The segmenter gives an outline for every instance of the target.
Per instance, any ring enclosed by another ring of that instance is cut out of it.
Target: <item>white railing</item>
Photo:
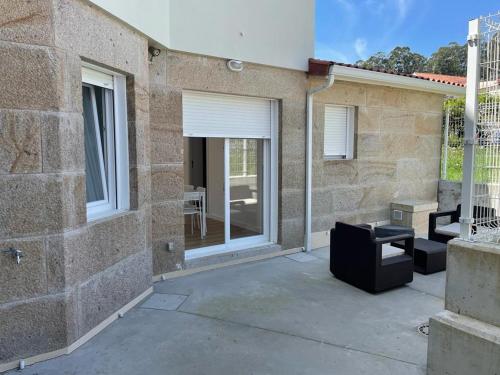
[[[484,17],[469,22],[468,52],[467,91],[465,111],[464,148],[463,178],[462,189],[461,238],[471,240],[500,243],[500,175],[500,12]]]

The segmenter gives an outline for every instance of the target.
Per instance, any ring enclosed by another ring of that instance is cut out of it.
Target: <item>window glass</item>
[[[83,88],[83,106],[84,128],[85,151],[86,183],[86,190],[87,202],[105,201],[104,156],[102,149],[101,136],[102,126],[99,125],[99,117],[95,97],[95,88],[86,84]]]
[[[82,93],[83,107],[86,186],[87,217],[89,221],[105,217],[129,208],[129,182],[127,118],[126,109],[126,79],[122,75],[103,72],[98,69],[94,70],[89,67],[82,67]]]

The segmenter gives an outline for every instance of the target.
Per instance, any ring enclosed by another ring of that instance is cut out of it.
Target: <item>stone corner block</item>
[[[427,372],[428,375],[441,375],[445,374],[462,375],[478,374],[495,375],[500,367],[500,328],[466,317],[447,311],[445,311],[430,319]]]
[[[476,319],[500,327],[500,284],[498,280],[500,273],[500,249],[498,245],[482,243],[473,243],[455,239],[448,243],[447,266],[447,282],[445,304],[447,310]]]

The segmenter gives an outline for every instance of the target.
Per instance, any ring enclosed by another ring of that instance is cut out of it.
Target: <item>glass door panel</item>
[[[229,206],[230,238],[231,240],[240,238],[264,235],[264,164],[264,140],[260,139],[229,139],[229,166],[228,171],[229,177]]]

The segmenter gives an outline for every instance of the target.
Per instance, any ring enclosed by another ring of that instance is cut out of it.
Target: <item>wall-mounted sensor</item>
[[[243,69],[243,62],[238,60],[230,60],[228,61],[227,62],[227,66],[229,70],[236,72],[241,72]]]
[[[396,220],[401,221],[403,218],[403,212],[400,210],[393,210],[393,219]]]
[[[157,48],[151,46],[147,48],[149,49],[148,50],[149,60],[152,63],[154,58],[159,56],[161,52],[161,50]]]

